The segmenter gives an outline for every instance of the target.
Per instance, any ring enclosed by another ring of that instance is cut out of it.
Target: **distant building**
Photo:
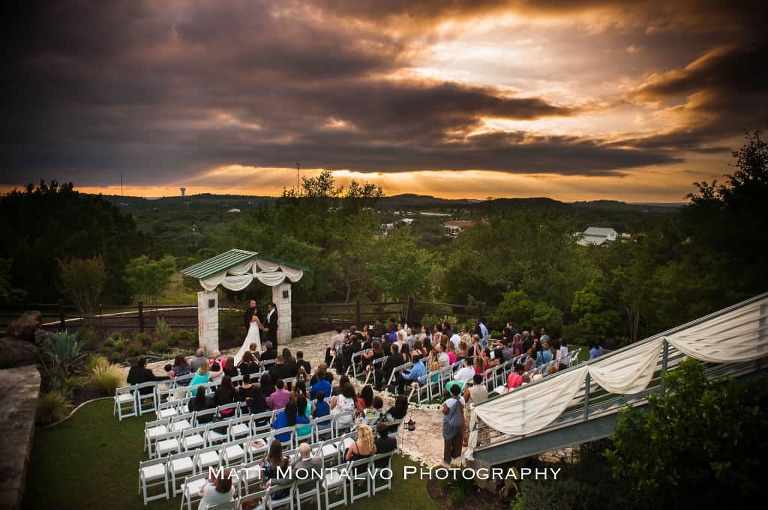
[[[239,213],[241,212],[240,209],[237,208],[233,208],[228,210],[229,213]]]
[[[581,237],[576,243],[582,246],[593,245],[602,245],[606,243],[615,241],[619,236],[618,232],[611,228],[593,227],[589,227],[583,233],[577,234]]]
[[[476,223],[472,220],[452,220],[446,222],[442,225],[445,231],[447,236],[454,237],[464,230],[473,226]],[[485,218],[481,220],[483,224],[487,225],[490,223]]]
[[[405,218],[401,220],[403,224],[410,225],[413,223],[414,219],[410,218]]]
[[[387,223],[385,224],[381,224],[380,227],[380,231],[381,235],[386,236],[387,236],[389,231],[395,228],[395,224],[393,223]]]
[[[185,187],[181,187],[180,189],[181,195],[181,197],[185,197],[186,188]]]

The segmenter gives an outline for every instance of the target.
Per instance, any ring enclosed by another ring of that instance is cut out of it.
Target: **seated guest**
[[[326,350],[325,359],[326,366],[330,366],[334,357],[341,354],[341,346],[343,343],[345,335],[342,332],[342,328],[339,324],[336,327],[336,334],[332,337]]]
[[[267,404],[269,408],[275,410],[284,408],[291,398],[291,393],[285,389],[283,380],[279,379],[275,385],[276,389],[267,399]]]
[[[326,395],[330,395],[332,390],[331,383],[326,379],[327,367],[324,362],[319,364],[315,377],[313,375],[310,391],[310,399],[316,398],[317,392],[322,391]]]
[[[278,413],[270,428],[276,430],[294,426],[298,424],[309,424],[309,419],[304,416],[299,415],[297,407],[293,402],[288,402],[283,410]],[[275,436],[276,439],[284,443],[290,441],[292,433],[290,432],[285,432]]]
[[[511,391],[523,384],[523,379],[522,377],[525,370],[523,364],[517,363],[514,367],[514,371],[509,374],[507,381],[507,392]]]
[[[417,356],[414,360],[414,365],[410,370],[404,371],[397,376],[396,383],[398,393],[404,393],[404,386],[407,384],[418,384],[420,385],[424,383],[423,378],[426,374],[426,370],[421,358]]]
[[[359,412],[361,412],[365,409],[371,407],[373,402],[374,396],[373,388],[369,385],[365,385],[362,389],[359,395],[357,404]]]
[[[196,372],[204,362],[205,363],[209,362],[205,356],[205,353],[203,348],[198,348],[195,355],[191,361],[190,366],[191,372]]]
[[[472,379],[475,374],[475,370],[474,369],[467,358],[464,358],[462,366],[454,375],[454,380],[466,383],[468,381]]]
[[[382,378],[385,383],[389,381],[395,368],[409,361],[400,351],[399,346],[396,344],[391,346],[392,352],[387,358],[382,368]],[[407,347],[406,343],[403,348]]]
[[[345,375],[344,375],[340,377],[338,385],[333,386],[331,394],[333,397],[337,396],[342,393],[341,392],[344,386],[350,383],[349,377]]]
[[[408,398],[404,395],[398,395],[395,400],[394,405],[387,411],[386,416],[386,420],[389,421],[400,420],[405,418],[407,414],[408,408]]]
[[[192,371],[191,365],[187,361],[186,357],[182,355],[177,355],[175,358],[173,367],[172,368],[174,378],[182,377],[190,374]],[[181,385],[185,385],[189,381],[184,381]]]
[[[348,461],[353,461],[371,457],[377,452],[372,429],[368,425],[362,424],[357,426],[357,440],[349,446],[344,457]]]
[[[300,495],[304,492],[301,487],[305,482],[309,483],[317,480],[322,474],[323,460],[319,457],[313,457],[310,445],[303,441],[298,448],[299,460],[290,466],[287,477],[274,479],[273,482],[276,485],[290,485],[293,481],[298,481]],[[310,486],[305,490],[311,490]]]
[[[342,386],[340,394],[336,396],[332,402],[330,407],[334,414],[348,413],[356,411],[356,404],[357,400],[354,388],[351,383],[348,382]],[[340,428],[344,428],[349,427],[353,424],[354,416],[345,414],[344,418],[339,418],[337,423]]]
[[[296,377],[298,372],[298,366],[295,359],[292,354],[289,348],[286,347],[282,350],[283,362],[286,366],[289,374],[288,378]]]
[[[297,368],[304,368],[304,370],[307,374],[311,374],[311,365],[308,361],[304,360],[304,355],[302,351],[296,351],[296,360]]]
[[[249,351],[246,351],[238,367],[241,375],[253,375],[259,371],[259,364],[253,353]]]
[[[237,401],[241,402],[245,402],[247,398],[252,398],[256,388],[251,382],[250,374],[244,374],[242,377],[241,384],[237,388]]]
[[[389,453],[397,450],[397,439],[389,436],[389,427],[383,422],[379,422],[376,426],[376,430],[378,438],[374,442],[377,454]],[[385,468],[387,463],[385,459],[381,459],[376,462],[375,468]]]
[[[172,377],[166,376],[155,376],[151,369],[146,368],[146,360],[144,357],[140,357],[137,361],[135,365],[130,368],[127,378],[127,383],[130,385],[134,385],[146,382],[167,380]],[[141,388],[141,395],[150,394],[154,391],[152,387]]]
[[[214,401],[217,406],[222,406],[236,402],[237,394],[237,390],[234,385],[229,376],[223,376],[221,383],[217,388],[214,394]],[[222,417],[232,417],[235,413],[235,409],[227,409],[219,412]]]
[[[234,361],[234,357],[230,356],[231,357],[227,357],[223,370],[224,375],[228,376],[231,378],[237,377],[239,374],[239,372],[235,365]]]
[[[271,342],[267,341],[264,345],[264,350],[260,358],[262,361],[275,360],[277,357],[277,352],[273,347]]]
[[[248,409],[251,414],[258,414],[269,410],[266,399],[259,386],[253,385],[249,396],[246,397],[246,402]]]
[[[311,423],[311,407],[306,396],[302,394],[296,398],[297,417],[302,417],[306,418],[306,422],[307,424]],[[297,427],[296,434],[299,437],[305,437],[310,435],[312,431],[311,425],[307,425],[303,427]],[[298,422],[303,424],[303,421]]]
[[[276,390],[274,382],[271,377],[268,373],[263,373],[260,379],[260,387],[261,391],[265,398],[267,398]]]
[[[206,394],[204,388],[198,388],[198,390],[193,398],[189,400],[187,407],[190,412],[197,412],[211,409],[216,407],[213,399]],[[197,419],[198,425],[207,423],[211,421],[213,417],[212,415],[208,416],[202,416]]]
[[[228,502],[234,502],[234,493],[232,485],[232,479],[230,469],[219,470],[218,475],[215,480],[209,480],[200,487],[199,494],[202,498],[199,503],[198,510],[206,510],[211,507]]]
[[[293,377],[291,367],[285,363],[283,355],[279,355],[276,359],[276,362],[269,371],[270,375],[273,380],[283,379],[288,379]]]
[[[485,384],[483,384],[482,375],[476,374],[473,379],[474,385],[467,387],[464,391],[464,397],[467,404],[471,403],[480,404],[488,399],[488,390]]]
[[[330,414],[330,407],[327,401],[325,401],[325,393],[321,390],[317,392],[315,397],[316,399],[312,406],[311,414],[312,418],[316,419],[321,418]]]
[[[361,423],[365,424],[373,428],[385,417],[383,410],[383,401],[381,397],[375,396],[372,401],[372,405],[363,410],[361,418]]]
[[[603,355],[603,350],[601,346],[599,341],[593,340],[588,341],[589,355],[589,361]]]
[[[262,490],[269,488],[272,480],[277,480],[280,472],[287,472],[290,465],[290,459],[286,456],[284,456],[281,442],[276,439],[270,443],[269,448],[261,464],[261,472],[263,477]],[[274,492],[271,497],[276,500],[286,498],[289,493],[289,489],[285,489]]]
[[[198,391],[197,385],[205,384],[209,382],[211,374],[210,369],[210,365],[205,361],[195,373],[190,381],[189,386],[194,388],[191,391],[192,396],[196,395]]]

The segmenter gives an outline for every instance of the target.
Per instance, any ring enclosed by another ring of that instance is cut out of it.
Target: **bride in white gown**
[[[245,352],[249,350],[251,343],[255,343],[257,346],[257,352],[261,353],[262,347],[260,337],[260,331],[265,329],[257,315],[254,308],[254,311],[245,340],[239,351],[235,354],[235,365],[239,364]]]

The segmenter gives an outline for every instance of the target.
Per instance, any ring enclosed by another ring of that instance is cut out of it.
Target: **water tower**
[[[180,187],[181,195],[183,197],[185,197],[186,188],[184,187]]]

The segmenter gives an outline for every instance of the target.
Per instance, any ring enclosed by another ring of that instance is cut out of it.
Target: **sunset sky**
[[[75,0],[14,3],[19,11],[4,17],[5,59],[2,172],[0,191],[42,180],[72,181],[80,191],[120,194],[121,173],[126,195],[152,196],[202,193],[277,195],[296,184],[296,162],[305,177],[330,168],[342,184],[350,179],[379,183],[387,195],[414,193],[455,198],[546,196],[565,201],[611,199],[635,202],[681,202],[694,181],[709,180],[730,172],[731,153],[744,142],[743,130],[768,129],[768,2],[697,0],[602,1],[598,0],[449,1],[367,0],[272,1],[246,0]]]

